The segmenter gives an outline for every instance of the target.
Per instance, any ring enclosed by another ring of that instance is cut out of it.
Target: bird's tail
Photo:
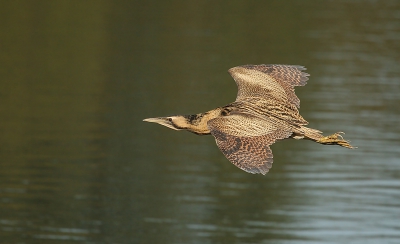
[[[351,149],[356,148],[350,145],[350,141],[346,141],[341,134],[344,134],[344,132],[338,132],[328,136],[323,136],[321,131],[314,129],[306,127],[302,127],[301,129],[304,133],[304,139],[308,139],[324,145],[337,145]]]

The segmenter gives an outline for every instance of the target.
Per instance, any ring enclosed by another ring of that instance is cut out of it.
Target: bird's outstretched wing
[[[281,124],[276,124],[280,122],[271,118],[269,121],[264,118],[260,118],[249,114],[237,113],[228,116],[220,117],[213,119],[208,122],[208,126],[212,134],[215,138],[217,145],[222,152],[234,165],[247,172],[255,174],[256,173],[266,174],[272,166],[273,160],[273,155],[269,146],[277,140],[288,138],[292,133],[290,128],[286,128]]]
[[[238,87],[238,93],[236,101],[240,101],[248,97],[260,97],[266,99],[273,99],[279,102],[287,103],[288,102],[298,108],[300,107],[300,101],[294,91],[294,86],[304,86],[308,78],[309,74],[301,71],[306,69],[302,66],[290,65],[266,65],[247,65],[235,67],[230,69],[229,72],[234,79]]]

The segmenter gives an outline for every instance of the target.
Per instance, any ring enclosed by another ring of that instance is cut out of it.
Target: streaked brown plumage
[[[300,101],[294,91],[294,86],[304,86],[310,75],[302,71],[306,69],[302,66],[286,65],[245,65],[232,68],[228,71],[237,83],[238,93],[235,102],[203,113],[192,115],[183,115],[145,119],[144,121],[157,123],[175,130],[187,130],[196,134],[203,135],[212,134],[215,138],[217,145],[224,155],[235,165],[246,172],[266,174],[272,166],[273,160],[273,155],[269,146],[278,140],[289,138],[302,139],[308,139],[324,145],[338,145],[349,148],[353,148],[348,141],[343,139],[340,132],[324,137],[321,131],[306,127],[308,123],[299,113]]]

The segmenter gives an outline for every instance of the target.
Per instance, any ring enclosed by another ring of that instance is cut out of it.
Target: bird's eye
[[[168,121],[171,122],[172,122],[172,118],[168,118]]]
[[[224,110],[222,112],[221,110],[221,115],[224,116],[228,115],[228,111]]]

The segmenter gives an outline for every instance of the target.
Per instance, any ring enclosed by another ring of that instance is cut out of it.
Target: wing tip
[[[239,167],[239,166],[235,164],[237,166],[241,169],[249,173],[254,174],[259,174],[266,175],[272,167],[273,160],[270,161],[264,162],[263,164],[259,165],[256,167]]]
[[[228,71],[231,75],[233,73],[239,68],[251,69],[260,71],[265,72],[270,72],[276,68],[280,67],[281,68],[293,68],[299,71],[300,71],[300,81],[299,85],[303,86],[304,85],[305,85],[307,80],[309,80],[310,73],[303,72],[308,69],[304,66],[300,65],[296,65],[276,64],[261,64],[257,65],[251,64],[245,64],[247,65],[243,65],[230,68]]]

